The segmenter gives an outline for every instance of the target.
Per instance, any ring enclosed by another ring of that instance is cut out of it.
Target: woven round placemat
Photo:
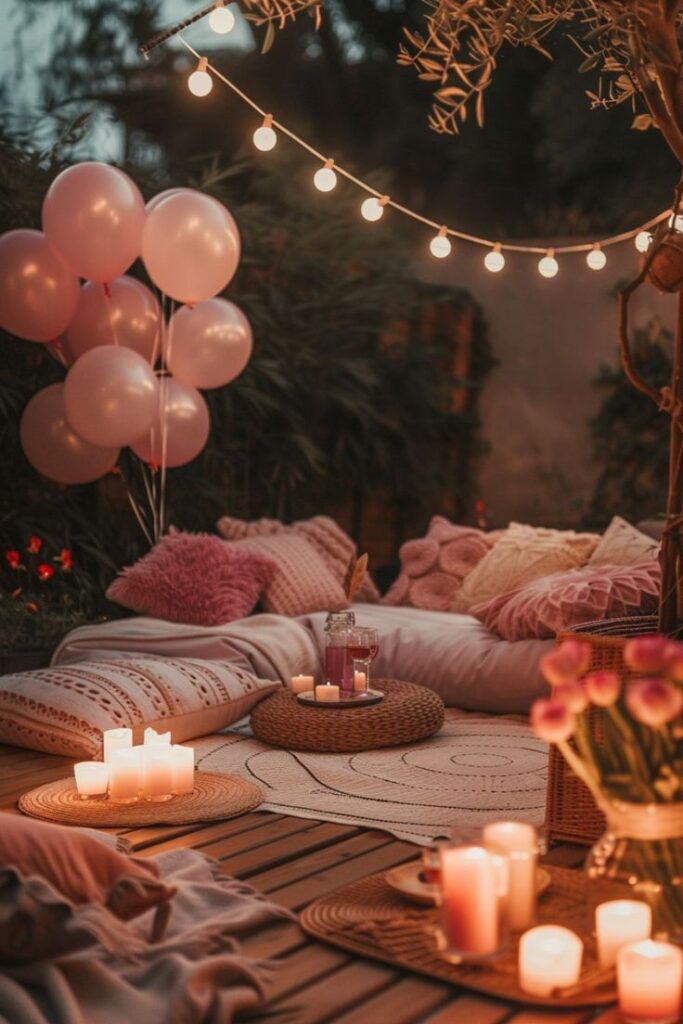
[[[322,706],[302,706],[292,692],[284,688],[259,703],[251,712],[251,728],[257,738],[272,745],[289,749],[332,753],[355,752],[409,743],[431,736],[439,730],[444,720],[444,703],[438,695],[425,687],[402,681],[372,678],[372,689],[384,692],[385,698],[381,704],[346,710],[342,714]]]
[[[384,874],[374,875],[339,889],[313,902],[300,915],[300,924],[305,931],[317,938],[350,951],[482,993],[516,1002],[558,1008],[602,1005],[617,1000],[614,972],[606,976],[599,969],[588,911],[588,880],[582,872],[550,867],[551,884],[539,902],[538,923],[559,923],[577,932],[585,943],[579,991],[554,994],[546,998],[529,995],[519,988],[517,977],[518,939],[513,935],[508,951],[498,959],[487,963],[454,965],[443,959],[437,950],[434,931],[439,919],[439,910],[414,905],[405,900],[386,883]]]
[[[176,796],[165,802],[140,801],[130,804],[119,804],[103,799],[81,799],[76,791],[73,777],[52,782],[23,794],[18,801],[19,809],[28,815],[55,822],[89,827],[124,826],[144,826],[158,824],[182,824],[212,820],[228,819],[253,810],[261,804],[264,798],[262,790],[255,784],[237,777],[196,771],[194,793]]]

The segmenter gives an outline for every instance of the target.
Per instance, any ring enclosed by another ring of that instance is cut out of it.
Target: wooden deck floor
[[[616,1009],[597,1011],[548,1012],[528,1010],[467,993],[454,987],[354,956],[309,939],[294,923],[280,923],[252,935],[243,944],[251,955],[276,958],[279,964],[269,987],[269,1011],[281,1011],[276,1019],[294,1024],[478,1024],[617,1024],[620,1019]],[[382,832],[262,812],[254,812],[226,822],[120,830],[138,855],[150,856],[167,849],[183,847],[196,848],[222,862],[226,873],[244,879],[279,903],[296,912],[321,895],[344,884],[416,857],[416,847]],[[17,798],[28,789],[69,774],[71,760],[0,746],[0,807],[14,811]],[[576,867],[584,857],[584,849],[560,845],[545,858],[550,863]],[[273,1019],[270,1013],[248,1019],[258,1022]]]

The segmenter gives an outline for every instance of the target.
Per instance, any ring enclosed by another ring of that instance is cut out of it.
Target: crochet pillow
[[[460,613],[469,613],[472,608],[538,578],[584,565],[599,541],[598,534],[561,531],[518,524],[513,522],[495,545],[474,568],[455,595],[450,610]]]
[[[402,571],[387,593],[381,600],[382,604],[394,606],[399,605],[424,609],[446,611],[450,609],[456,592],[464,579],[489,551],[500,536],[499,532],[487,534],[479,529],[457,525],[440,516],[434,516],[425,537],[405,542],[399,550]]]
[[[633,566],[652,558],[656,558],[659,551],[660,543],[655,539],[648,536],[619,516],[615,516],[599,541],[589,560],[589,565],[614,565]]]
[[[260,552],[230,549],[216,536],[180,532],[172,530],[132,566],[124,568],[105,593],[108,598],[139,613],[170,621],[205,626],[217,625],[245,617],[251,612],[275,571],[275,565]]]
[[[277,534],[289,534],[304,538],[317,552],[335,578],[343,585],[350,562],[357,556],[357,545],[331,517],[321,515],[287,525],[277,520],[264,518],[250,522],[225,516],[218,520],[217,527],[220,534],[228,540],[239,540],[247,538],[270,536]],[[378,603],[380,595],[370,575],[366,573],[365,578],[354,599],[361,602]]]
[[[489,629],[509,641],[551,637],[561,631],[587,621],[596,621],[637,614],[649,614],[657,609],[660,584],[660,570],[658,562],[652,559],[637,566],[587,566],[543,577],[473,608],[472,613]]]
[[[142,742],[145,727],[171,732],[173,743],[219,731],[248,714],[257,702],[281,686],[279,682],[261,680],[232,664],[191,658],[176,659],[139,655],[126,655],[115,661],[94,660],[0,676],[0,742],[72,757],[100,758],[102,754],[102,732],[111,728],[132,727],[135,742]]]
[[[262,605],[265,611],[292,617],[318,611],[333,611],[348,607],[348,601],[342,583],[331,571],[323,558],[307,540],[295,533],[278,531],[266,536],[253,536],[230,542],[222,542],[227,548],[267,557],[277,567],[262,596]]]

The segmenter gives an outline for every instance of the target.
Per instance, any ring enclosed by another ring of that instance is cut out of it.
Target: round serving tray
[[[297,700],[302,705],[324,710],[328,709],[345,710],[356,709],[377,704],[383,701],[384,697],[383,693],[373,690],[369,690],[365,692],[355,693],[337,701],[317,701],[313,691],[297,694]]]

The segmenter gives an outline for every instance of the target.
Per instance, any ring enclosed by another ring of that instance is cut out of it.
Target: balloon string
[[[56,337],[45,343],[48,348],[52,349],[63,366],[67,367],[68,363],[64,351],[62,342],[60,338]]]
[[[160,498],[160,526],[161,536],[165,531],[167,526],[166,519],[166,492],[167,470],[168,424],[168,412],[166,403],[168,387],[168,376],[164,372],[161,382],[161,416],[162,430],[161,463]],[[168,332],[166,342],[162,356],[162,367],[166,370],[172,347],[174,300],[170,298],[168,325]]]
[[[126,475],[121,466],[119,466],[119,471],[124,483],[129,503],[139,525],[148,543],[152,546],[153,542],[143,510],[134,497],[133,493]]]

